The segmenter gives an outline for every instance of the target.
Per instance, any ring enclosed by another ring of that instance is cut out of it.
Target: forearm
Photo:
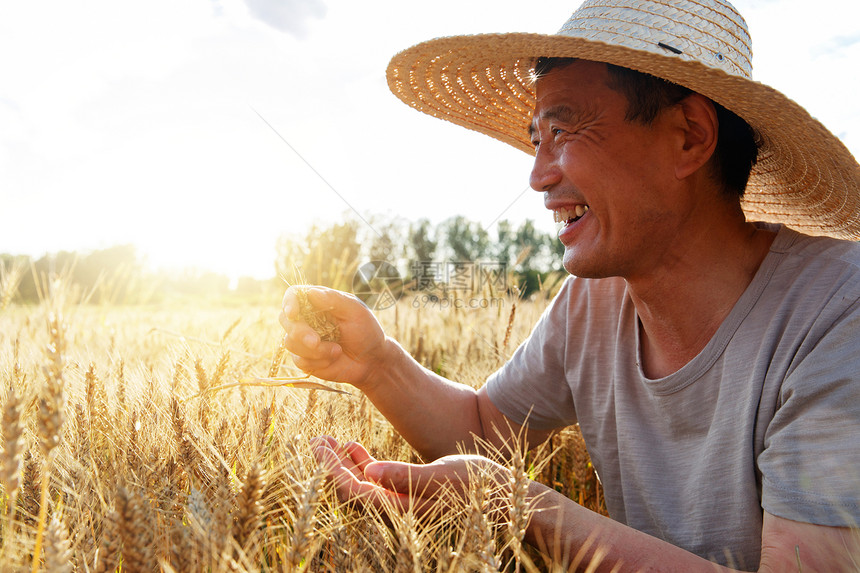
[[[565,558],[569,563],[579,562],[578,570],[583,570],[590,565],[589,571],[643,571],[680,572],[715,571],[726,572],[730,570],[664,541],[646,534],[584,508],[568,498],[536,482],[532,482],[529,487],[529,496],[532,501],[532,516],[525,538],[534,546],[545,550],[557,559]]]
[[[397,431],[427,460],[433,460],[445,455],[458,453],[458,443],[470,450],[474,449],[473,434],[481,437],[482,431],[477,402],[477,393],[474,388],[448,380],[423,367],[416,361],[394,340],[389,338],[386,342],[386,358],[380,362],[380,366],[371,373],[362,389],[383,416],[389,420]]]

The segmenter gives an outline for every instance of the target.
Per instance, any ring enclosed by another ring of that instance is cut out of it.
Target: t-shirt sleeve
[[[765,510],[775,515],[793,520],[832,526],[860,526],[860,404],[860,301],[855,301],[805,356],[783,382],[779,406],[766,432],[764,448],[757,461],[762,474],[762,504]]]
[[[569,277],[556,297],[541,317],[528,339],[518,347],[509,361],[500,369],[488,378],[487,389],[489,398],[502,413],[516,423],[522,425],[527,422],[530,428],[538,430],[556,429],[576,423],[576,417],[572,396],[565,375],[565,352],[569,302],[575,279]]]

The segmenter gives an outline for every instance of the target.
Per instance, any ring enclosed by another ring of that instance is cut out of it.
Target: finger
[[[362,469],[354,462],[345,448],[337,444],[336,440],[328,436],[316,438],[312,441],[313,452],[319,463],[323,463],[323,467],[329,474],[337,474],[329,465],[334,459],[329,452],[333,452],[337,457],[337,462],[341,467],[346,469],[357,479],[362,481],[366,480]]]
[[[348,457],[344,458],[334,449],[325,444],[317,444],[312,450],[314,456],[321,469],[334,481],[337,490],[348,486],[349,482],[357,480],[357,476],[350,471],[345,464],[352,464]]]
[[[428,473],[425,466],[394,461],[371,461],[364,466],[364,473],[367,478],[385,488],[401,493],[420,492],[426,488],[428,483],[433,481],[433,472]]]
[[[353,461],[361,470],[363,472],[368,464],[378,461],[370,455],[363,445],[357,442],[351,441],[344,444],[344,448]]]
[[[278,316],[279,323],[285,331],[289,332],[298,325],[305,324],[301,319],[301,315],[291,309],[291,308],[287,307],[282,309]]]
[[[321,341],[319,334],[309,325],[300,319],[298,320],[287,320],[286,324],[282,324],[286,332],[287,341],[293,346],[298,349],[302,348],[307,349],[316,349],[319,345]]]
[[[305,323],[289,322],[285,327],[286,332],[284,342],[286,350],[298,357],[308,360],[329,362],[341,356],[342,352],[341,346],[335,342],[322,341],[318,333]]]
[[[339,445],[336,439],[330,436],[326,435],[312,437],[309,441],[312,448],[323,446],[328,447],[335,450],[339,447]]]
[[[358,467],[349,460],[342,460],[333,449],[321,445],[313,451],[321,465],[331,478],[339,500],[345,503],[357,503],[362,506],[370,505],[381,511],[391,507],[409,507],[409,497],[385,489],[364,479],[362,474],[357,475],[352,471]]]
[[[349,304],[358,301],[360,302],[358,298],[351,294],[334,289],[318,286],[305,287],[305,292],[310,303],[316,309],[320,311],[335,312],[345,307],[349,308]]]
[[[444,496],[440,497],[439,483],[435,479],[435,472],[429,471],[427,466],[389,461],[382,462],[375,461],[368,463],[365,467],[365,476],[378,487],[380,491],[385,493],[383,502],[379,507],[386,511],[394,510],[396,512],[410,511],[423,518],[437,516],[447,506]]]
[[[314,359],[291,353],[291,357],[296,367],[307,373],[325,380],[339,381],[339,376],[347,365],[339,363],[338,359],[342,353],[338,348],[332,350],[332,356],[325,356],[320,359]]]
[[[291,286],[286,290],[282,300],[282,313],[286,320],[293,320],[299,316],[300,312],[300,306],[296,294],[295,287]]]
[[[286,310],[282,310],[278,317],[279,322],[285,331],[290,327],[290,320]]]

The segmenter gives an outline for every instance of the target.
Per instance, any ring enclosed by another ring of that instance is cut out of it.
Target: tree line
[[[496,265],[525,296],[533,292],[549,274],[560,271],[563,248],[556,238],[537,229],[530,220],[516,225],[508,221],[500,221],[492,233],[476,222],[457,215],[435,226],[427,219],[412,221],[372,218],[368,220],[346,216],[336,222],[314,223],[302,234],[284,234],[277,240],[272,279],[263,281],[244,276],[232,284],[230,278],[220,273],[190,268],[178,274],[151,271],[133,245],[121,245],[88,252],[60,251],[37,258],[6,253],[0,255],[0,302],[37,303],[50,276],[62,276],[77,289],[79,300],[95,303],[124,304],[142,304],[178,298],[203,296],[247,298],[281,290],[289,283],[320,284],[350,291],[355,272],[362,264],[372,261],[385,261],[397,270],[406,283],[420,289],[415,274],[433,264],[438,268],[446,263]]]
[[[22,255],[0,254],[0,301],[5,308],[11,302],[26,304],[37,303],[45,297],[53,281],[60,280],[75,302],[102,304],[144,304],[185,297],[220,296],[230,291],[230,279],[225,275],[206,270],[189,268],[177,273],[150,270],[134,245],[127,244],[85,252],[60,250],[37,258]]]
[[[421,283],[416,276],[430,265],[438,269],[448,264],[494,265],[509,276],[523,295],[533,293],[549,274],[562,272],[563,247],[555,236],[541,231],[529,219],[517,225],[506,220],[500,221],[492,233],[479,223],[462,216],[454,216],[435,226],[427,218],[415,221],[371,219],[366,220],[350,217],[329,225],[315,224],[302,236],[282,235],[277,244],[276,272],[288,282],[319,284],[348,290],[355,271],[365,262],[384,261],[395,267],[408,286],[419,288]]]

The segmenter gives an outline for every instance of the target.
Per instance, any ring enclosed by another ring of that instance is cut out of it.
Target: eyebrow
[[[536,123],[539,120],[555,119],[569,124],[573,123],[585,115],[582,111],[576,111],[568,105],[559,104],[543,110],[538,118],[533,118],[528,128],[528,136],[531,139],[537,130]]]

